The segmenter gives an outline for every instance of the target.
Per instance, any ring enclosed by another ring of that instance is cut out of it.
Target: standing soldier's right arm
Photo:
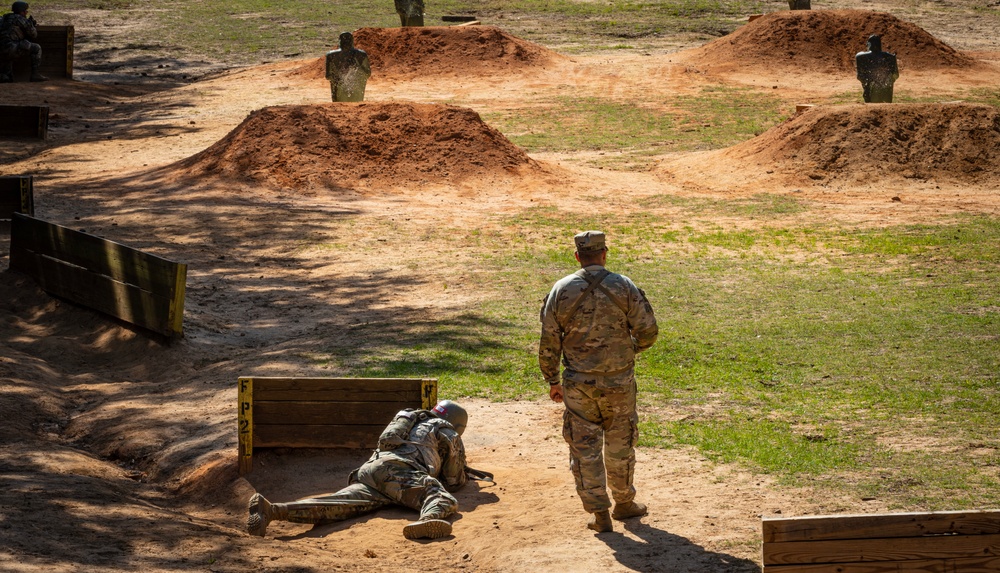
[[[556,305],[558,297],[557,291],[554,287],[543,303],[540,315],[540,319],[542,324],[539,348],[539,363],[540,369],[545,379],[550,385],[559,383],[560,361],[562,354],[562,330],[556,319]]]

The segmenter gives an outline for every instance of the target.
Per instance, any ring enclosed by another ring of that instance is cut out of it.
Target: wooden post
[[[0,177],[0,220],[10,220],[15,212],[34,216],[33,187],[33,175],[25,176],[6,176]]]
[[[238,385],[238,430],[239,474],[244,475],[252,471],[253,439],[253,378],[239,378]]]

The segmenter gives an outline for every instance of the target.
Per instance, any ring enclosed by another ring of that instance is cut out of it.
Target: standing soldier
[[[587,527],[599,532],[613,531],[611,518],[622,519],[646,515],[647,506],[634,500],[636,493],[633,482],[638,425],[634,355],[650,348],[657,339],[658,329],[652,308],[643,292],[629,278],[605,270],[607,251],[604,232],[586,231],[575,236],[576,258],[582,269],[557,281],[543,303],[540,316],[542,324],[539,357],[540,369],[550,387],[550,399],[565,404],[563,435],[569,445],[571,470],[585,510],[594,515]],[[610,513],[611,502],[607,490],[609,486],[615,503],[614,512]],[[564,366],[560,382],[560,357]]]
[[[326,55],[326,77],[331,85],[332,101],[337,102],[363,102],[367,79],[372,75],[369,60],[365,51],[355,48],[353,42],[353,35],[347,31],[339,35],[339,49],[330,51]]]
[[[25,54],[30,54],[31,60],[31,72],[30,81],[35,82],[46,81],[48,78],[39,72],[42,60],[42,53],[40,44],[29,41],[37,38],[36,22],[33,17],[28,16],[29,5],[25,2],[19,1],[12,4],[11,13],[5,14],[0,22],[0,83],[8,83],[13,82],[13,60]]]
[[[394,503],[420,511],[420,519],[402,528],[406,539],[440,538],[451,534],[452,524],[444,518],[457,512],[458,502],[450,492],[459,489],[467,482],[467,473],[478,473],[466,467],[465,451],[461,436],[468,422],[467,410],[449,400],[442,400],[431,410],[400,410],[379,438],[379,445],[373,456],[349,477],[349,485],[338,492],[286,503],[271,503],[259,493],[250,497],[247,530],[251,535],[264,536],[269,522],[277,520],[311,524],[324,524],[352,518]]]

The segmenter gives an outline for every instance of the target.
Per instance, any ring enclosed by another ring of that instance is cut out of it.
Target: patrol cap
[[[577,234],[574,238],[577,252],[582,253],[588,253],[599,252],[607,250],[604,232],[591,230]]]

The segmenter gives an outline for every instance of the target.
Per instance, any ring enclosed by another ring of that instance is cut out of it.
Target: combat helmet
[[[463,433],[468,421],[468,414],[466,410],[455,402],[448,400],[443,400],[438,402],[431,411],[436,416],[445,420],[453,426],[459,435]]]
[[[29,8],[29,3],[21,1],[17,1],[12,4],[11,11],[14,13],[19,13],[27,11]]]

